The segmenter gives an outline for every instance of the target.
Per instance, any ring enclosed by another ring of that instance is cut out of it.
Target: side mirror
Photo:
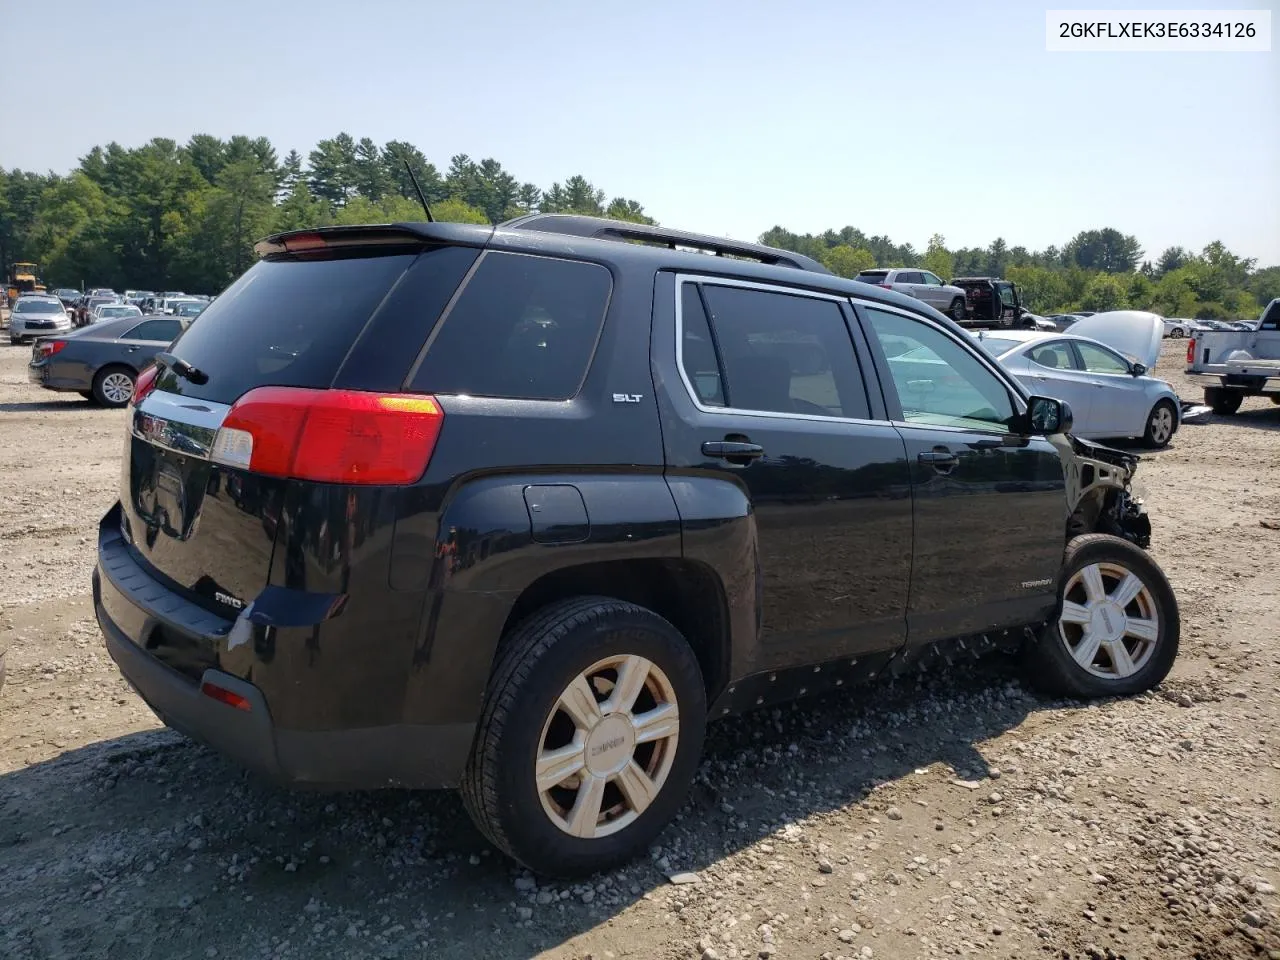
[[[1144,364],[1135,362],[1131,365],[1130,370],[1131,375],[1136,378],[1144,375],[1149,370]]]
[[[1046,435],[1069,432],[1073,425],[1073,417],[1070,407],[1066,402],[1047,397],[1034,396],[1029,399],[1027,417],[1032,435]]]

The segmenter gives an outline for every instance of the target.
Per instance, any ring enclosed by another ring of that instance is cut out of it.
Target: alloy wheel
[[[673,685],[659,666],[640,656],[624,655],[600,660],[575,677],[560,695],[544,723],[534,770],[536,785],[544,812],[559,829],[573,836],[592,840],[618,832],[636,820],[651,805],[666,781],[675,758],[680,725],[679,707]]]
[[[121,372],[113,372],[104,377],[101,384],[101,392],[111,403],[123,404],[128,402],[133,395],[134,385],[133,380],[128,374]]]
[[[1174,423],[1173,411],[1166,405],[1160,404],[1152,413],[1149,425],[1151,439],[1154,444],[1161,446],[1168,442],[1173,433]]]
[[[1106,679],[1123,679],[1138,673],[1147,665],[1155,651],[1159,640],[1159,614],[1155,599],[1149,587],[1132,571],[1115,563],[1094,563],[1079,569],[1067,582],[1059,625],[1059,636],[1077,665],[1092,675]]]

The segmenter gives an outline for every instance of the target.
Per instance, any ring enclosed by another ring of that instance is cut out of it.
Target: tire
[[[1179,327],[1175,327],[1170,331],[1169,336],[1172,339],[1182,339],[1185,335],[1184,331]]]
[[[1154,449],[1163,449],[1169,444],[1178,424],[1177,410],[1169,400],[1160,400],[1154,406],[1148,416],[1143,437],[1144,446]]]
[[[637,605],[604,597],[580,597],[554,603],[533,614],[503,639],[461,788],[463,804],[481,832],[504,853],[537,873],[560,878],[582,877],[617,866],[643,852],[685,802],[699,762],[706,725],[706,697],[698,661],[682,635],[667,620]],[[608,710],[608,698],[582,678],[589,675],[620,679],[624,672],[599,665],[626,658],[643,665],[645,679],[634,703],[639,712]],[[572,761],[581,764],[575,773],[563,764],[551,777],[564,773],[558,783],[548,780],[540,790],[536,774],[538,754],[559,747],[562,751],[581,743]],[[580,825],[585,836],[570,834],[574,808],[598,795],[604,811]],[[635,742],[630,717],[651,715],[654,746]],[[566,706],[595,724],[583,740],[574,720]],[[637,814],[630,796],[649,799]],[[571,695],[574,689],[593,698],[590,705]],[[679,718],[672,724],[666,702],[674,704]],[[591,771],[593,761],[621,767]],[[656,793],[646,793],[654,785],[647,772],[658,778]],[[625,794],[620,783],[632,784]]]
[[[964,322],[967,318],[967,310],[964,298],[957,297],[952,300],[948,313],[955,322],[960,323]]]
[[[120,365],[115,365],[101,368],[93,378],[91,393],[92,399],[101,406],[109,408],[118,408],[126,406],[132,397],[136,374],[128,368]],[[127,379],[127,394],[123,384]]]
[[[1105,534],[1089,534],[1073,539],[1067,546],[1059,589],[1059,608],[1036,642],[1027,647],[1025,661],[1031,681],[1050,694],[1084,698],[1131,695],[1153,688],[1167,676],[1177,655],[1180,635],[1180,621],[1176,598],[1164,572],[1144,550],[1123,539]],[[1089,568],[1097,572],[1104,593],[1109,600],[1130,575],[1138,579],[1138,594],[1123,607],[1089,600],[1097,591],[1087,585]],[[1087,661],[1092,630],[1081,621],[1095,607],[1091,617],[1099,631],[1118,631],[1117,614],[1127,625],[1138,619],[1143,634],[1120,633],[1118,639],[1104,639],[1092,647],[1093,657]]]
[[[1272,403],[1276,405],[1280,405],[1280,394],[1275,395],[1271,395],[1269,399]]]
[[[1204,392],[1204,400],[1212,409],[1215,415],[1229,416],[1234,414],[1239,410],[1244,398],[1241,392],[1233,390],[1229,391],[1221,388],[1207,388]]]

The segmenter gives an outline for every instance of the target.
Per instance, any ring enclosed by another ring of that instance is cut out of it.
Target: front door
[[[1101,437],[1126,437],[1141,436],[1145,430],[1147,418],[1150,412],[1145,395],[1146,382],[1131,375],[1129,362],[1119,354],[1102,345],[1078,340],[1072,342],[1078,355],[1080,363],[1094,396],[1090,421],[1092,434]]]
[[[927,271],[923,271],[920,275],[922,281],[919,291],[920,298],[942,312],[948,312],[950,308],[950,294],[945,291],[943,281],[935,275]]]
[[[904,641],[911,562],[912,514],[909,471],[903,439],[884,417],[882,398],[868,396],[862,369],[871,377],[870,358],[855,351],[848,301],[777,286],[693,277],[662,276],[656,289],[654,373],[670,386],[659,390],[668,479],[685,527],[686,557],[701,543],[713,543],[728,562],[761,571],[753,587],[759,603],[753,649],[737,652],[736,674],[896,650]],[[732,509],[739,500],[752,544],[745,547],[727,531],[708,530]]]
[[[1052,612],[1065,541],[1066,511],[1064,475],[1057,452],[1046,439],[1010,433],[1021,403],[1001,373],[972,346],[924,318],[886,308],[858,305],[869,338],[882,348],[876,357],[890,413],[905,443],[912,476],[914,507],[914,557],[908,613],[909,645],[1029,623]]]

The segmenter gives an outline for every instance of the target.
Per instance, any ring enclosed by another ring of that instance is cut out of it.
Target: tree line
[[[654,223],[637,200],[612,196],[579,174],[544,187],[521,181],[494,159],[454,155],[442,171],[415,145],[400,140],[381,144],[344,133],[318,142],[305,158],[295,149],[281,159],[266,137],[193,135],[184,145],[161,137],[133,149],[114,143],[91,149],[67,175],[0,169],[0,262],[6,270],[14,260],[35,260],[50,285],[218,292],[253,261],[252,243],[274,232],[322,225],[421,220],[423,215],[412,180],[416,178],[437,220],[491,224],[530,212],[568,212]],[[972,275],[1006,277],[1020,284],[1029,307],[1038,313],[1135,308],[1181,317],[1252,318],[1280,292],[1280,265],[1258,270],[1254,259],[1237,256],[1216,240],[1197,253],[1173,246],[1149,260],[1137,239],[1112,228],[1083,231],[1063,245],[1035,252],[998,238],[986,247],[949,248],[943,235],[932,235],[924,251],[849,226],[819,234],[796,234],[778,225],[761,235],[760,242],[813,256],[844,277],[872,267],[923,267],[944,279]]]
[[[162,137],[130,150],[115,143],[89,150],[73,171],[64,175],[0,169],[0,261],[5,271],[16,260],[36,261],[50,286],[173,289],[213,293],[223,288],[254,261],[253,242],[275,232],[324,225],[423,220],[424,216],[412,178],[416,178],[438,221],[493,223],[531,212],[571,212],[651,223],[638,201],[613,197],[578,174],[544,187],[518,180],[496,160],[454,155],[442,172],[415,145],[395,140],[382,145],[344,133],[317,143],[305,160],[295,149],[282,159],[266,137],[193,135],[184,145]]]

